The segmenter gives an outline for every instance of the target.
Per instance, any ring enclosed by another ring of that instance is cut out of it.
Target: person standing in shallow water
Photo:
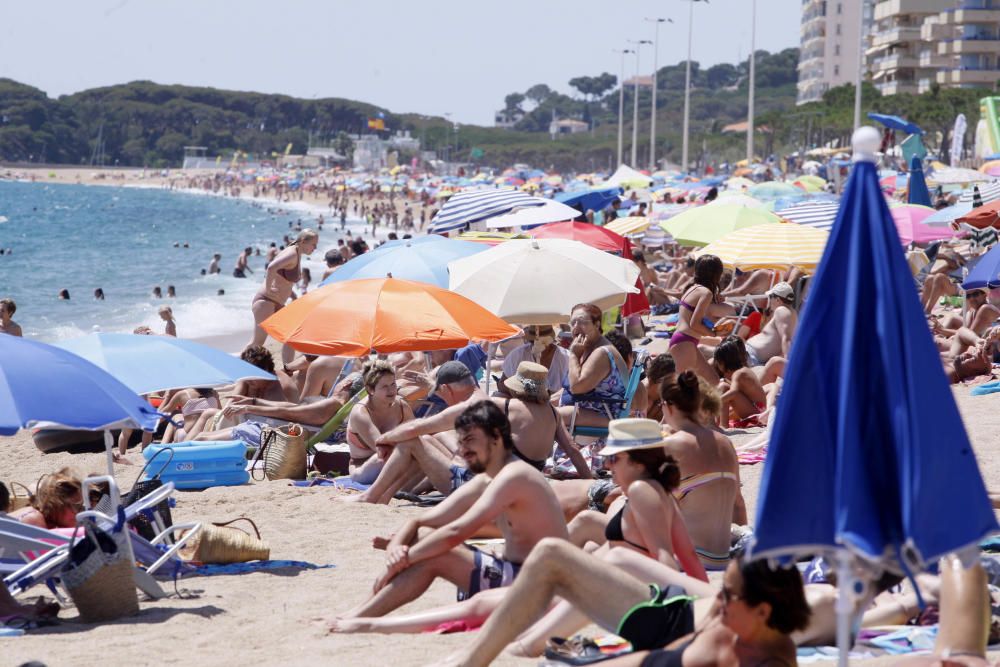
[[[251,306],[255,322],[254,331],[249,346],[260,346],[267,340],[267,333],[259,326],[263,321],[282,308],[292,294],[293,287],[301,278],[301,262],[302,256],[311,254],[318,245],[319,235],[313,230],[305,229],[267,265],[264,284],[253,298]],[[283,346],[282,357],[284,363],[290,362],[295,352],[289,346]]]
[[[246,278],[246,272],[254,273],[248,266],[248,259],[252,254],[254,250],[250,247],[246,247],[238,257],[233,272],[233,277],[240,278]]]
[[[16,304],[11,298],[0,299],[0,334],[5,334],[22,337],[22,328],[10,318],[16,313]]]

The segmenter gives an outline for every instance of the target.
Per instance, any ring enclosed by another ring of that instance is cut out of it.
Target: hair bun
[[[680,387],[688,391],[697,391],[699,386],[698,378],[694,371],[689,370],[681,373],[677,378],[677,382]]]

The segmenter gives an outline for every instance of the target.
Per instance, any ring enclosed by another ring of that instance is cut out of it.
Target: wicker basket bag
[[[208,564],[227,564],[269,559],[270,553],[269,547],[260,537],[259,531],[255,523],[247,517],[241,517],[228,522],[203,525],[201,531],[192,541],[191,547],[183,550],[186,558],[198,562]],[[244,530],[230,525],[237,521],[247,521],[253,528],[255,535],[252,535]]]

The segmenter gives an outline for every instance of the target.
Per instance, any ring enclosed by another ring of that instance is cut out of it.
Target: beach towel
[[[921,651],[931,651],[934,647],[934,641],[938,632],[938,626],[907,626],[893,632],[866,639],[864,634],[859,638],[859,642],[882,649],[892,655],[901,655]]]
[[[767,450],[766,446],[764,448],[752,451],[738,452],[738,462],[742,465],[752,465],[764,462],[766,459]]]
[[[822,646],[820,647],[799,647],[797,650],[797,664],[807,664],[839,660],[839,651],[837,647],[833,646]],[[848,653],[850,662],[859,660],[875,658],[875,654],[869,651],[857,652],[859,651],[852,651]]]
[[[294,568],[302,570],[311,570],[335,568],[333,564],[319,565],[303,561],[283,560],[268,560],[220,565],[203,565],[196,568],[193,574],[204,576],[229,575],[263,571],[267,571],[285,568]]]
[[[993,381],[974,387],[970,391],[970,395],[975,396],[980,396],[1000,392],[1000,380]]]
[[[318,477],[306,480],[298,480],[292,481],[290,485],[300,487],[330,486],[347,490],[353,490],[362,492],[367,490],[370,486],[353,481],[349,476],[333,478]]]

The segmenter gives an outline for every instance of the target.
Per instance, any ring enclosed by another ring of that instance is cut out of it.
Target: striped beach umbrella
[[[987,183],[980,183],[963,191],[959,197],[958,202],[959,204],[967,203],[975,205],[982,205],[976,203],[976,196],[977,192],[983,204],[995,201],[1000,200],[1000,180]]]
[[[508,189],[479,190],[460,192],[454,195],[445,203],[432,220],[429,232],[438,234],[467,229],[469,224],[508,212],[517,207],[541,206],[546,203],[545,199],[532,196],[524,192]]]
[[[719,239],[736,230],[763,224],[781,222],[780,218],[772,212],[762,209],[743,206],[731,206],[720,203],[690,209],[660,224],[663,229],[673,236],[679,244],[687,246],[703,246]]]
[[[838,211],[839,205],[835,202],[823,201],[825,202],[803,202],[775,212],[777,215],[791,222],[801,225],[829,231],[832,227]]]
[[[829,234],[826,230],[790,223],[768,223],[737,230],[717,240],[698,251],[696,255],[710,254],[718,256],[725,265],[742,270],[763,269],[786,269],[794,265],[806,271],[813,271],[822,257]]]
[[[630,216],[618,218],[608,223],[604,227],[605,229],[621,236],[625,236],[644,231],[651,225],[651,220],[645,216]]]

